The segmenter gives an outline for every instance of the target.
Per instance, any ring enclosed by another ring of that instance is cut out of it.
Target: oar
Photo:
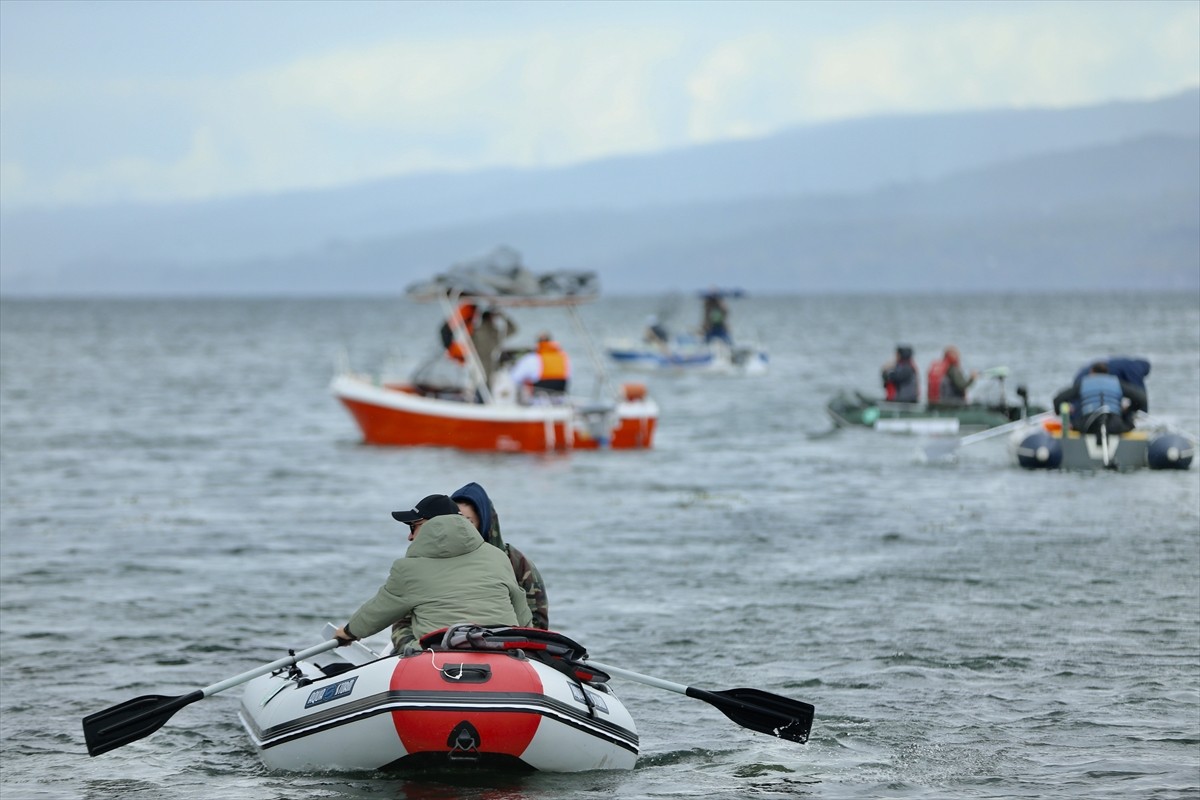
[[[1134,417],[1138,420],[1142,420],[1152,426],[1177,433],[1195,442],[1200,440],[1195,434],[1180,428],[1173,423],[1167,421],[1150,415],[1143,411],[1139,410]]]
[[[338,640],[334,639],[188,694],[175,697],[155,695],[140,696],[83,718],[83,729],[89,755],[95,756],[145,737],[159,729],[177,711],[185,706],[273,671],[288,667],[338,646]]]
[[[959,438],[941,439],[935,440],[924,446],[924,452],[927,460],[938,460],[946,458],[954,454],[958,448],[985,440],[1029,426],[1054,416],[1052,412],[1044,412],[1035,415]]]
[[[805,743],[808,739],[815,712],[814,705],[752,688],[738,688],[720,691],[706,691],[601,663],[588,659],[583,663],[615,676],[682,694],[708,703],[716,707],[730,719],[746,728],[799,743]]]

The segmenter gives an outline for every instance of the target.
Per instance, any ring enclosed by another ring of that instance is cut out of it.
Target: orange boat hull
[[[401,389],[343,382],[335,381],[334,392],[356,421],[367,444],[393,446],[440,446],[480,451],[523,452],[552,452],[576,449],[646,449],[651,447],[657,420],[657,406],[645,398],[619,403],[607,419],[588,420],[571,406],[498,406],[423,398]]]

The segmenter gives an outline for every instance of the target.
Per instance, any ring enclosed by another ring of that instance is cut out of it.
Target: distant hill
[[[503,243],[516,247],[534,268],[579,268],[599,271],[606,292],[634,292],[734,283],[761,291],[973,290],[1200,287],[1200,89],[1157,101],[1071,109],[880,117],[796,129],[766,139],[716,144],[653,155],[607,159],[562,169],[415,176],[331,190],[167,206],[8,212],[0,214],[0,293],[7,294],[263,294],[392,293],[435,270]]]

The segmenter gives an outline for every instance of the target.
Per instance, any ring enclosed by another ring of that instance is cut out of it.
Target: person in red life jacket
[[[463,302],[459,306],[443,324],[440,332],[442,343],[445,348],[447,357],[464,364],[466,359],[465,350],[461,342],[462,338],[470,339],[475,329],[476,305],[471,302]]]
[[[1114,434],[1125,433],[1134,427],[1133,417],[1136,411],[1144,411],[1148,408],[1146,391],[1110,373],[1107,362],[1097,362],[1068,388],[1061,391],[1054,398],[1054,410],[1059,410],[1064,402],[1071,405],[1070,421],[1073,428],[1085,432],[1103,418],[1107,432]]]
[[[919,371],[912,357],[913,353],[911,347],[904,345],[897,345],[895,359],[882,366],[882,379],[885,390],[885,399],[892,402],[915,403],[919,401]]]
[[[570,375],[570,360],[559,344],[555,342],[548,332],[539,333],[536,349],[522,356],[511,369],[510,376],[516,385],[524,388],[527,393],[538,391],[559,394],[566,393]]]
[[[966,402],[966,390],[973,385],[978,376],[978,371],[972,371],[968,378],[961,369],[959,349],[952,345],[945,349],[943,358],[931,365],[927,378],[927,400],[929,404],[962,404]]]

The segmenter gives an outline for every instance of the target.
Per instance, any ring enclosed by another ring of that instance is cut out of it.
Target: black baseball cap
[[[450,497],[440,494],[427,496],[417,503],[415,507],[409,510],[392,512],[393,519],[405,523],[411,523],[421,519],[427,520],[438,516],[459,514],[458,506]]]

